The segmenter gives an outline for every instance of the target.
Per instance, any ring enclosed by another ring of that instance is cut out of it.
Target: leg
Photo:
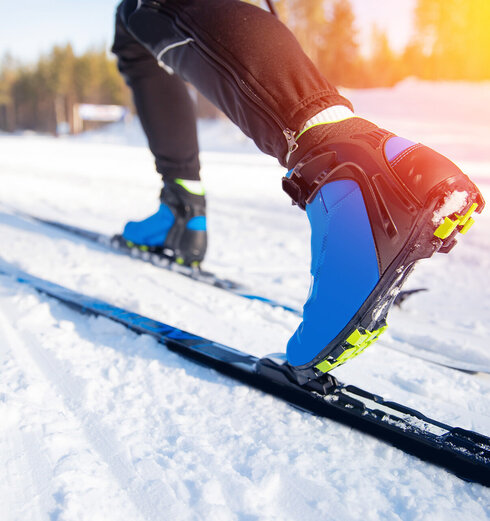
[[[152,55],[127,31],[122,22],[119,8],[116,14],[115,39],[112,50],[117,56],[119,69],[131,90],[140,121],[148,139],[149,146],[155,158],[157,171],[166,179],[177,178],[193,180],[200,180],[199,173],[200,168],[194,104],[182,79],[175,75],[170,74],[160,67]]]
[[[293,134],[304,126],[309,119],[325,108],[335,105],[351,106],[317,70],[304,53],[290,31],[271,14],[238,0],[182,0],[150,1],[125,0],[122,5],[122,16],[127,28],[167,70],[172,70],[199,90],[218,107],[250,137],[262,151],[277,158],[285,166],[290,152],[296,148]]]
[[[439,251],[447,253],[455,243],[455,234],[470,229],[473,211],[481,212],[485,204],[476,186],[450,161],[425,146],[408,141],[353,115],[350,104],[323,78],[304,54],[290,32],[271,15],[238,0],[126,0],[123,5],[123,18],[130,31],[163,66],[191,82],[226,113],[265,152],[278,158],[281,163],[291,169],[283,180],[283,188],[300,207],[306,210],[312,229],[312,288],[304,309],[303,322],[288,343],[287,358],[299,378],[315,378],[362,352],[386,327],[386,315],[397,293],[416,262]]]
[[[119,238],[121,246],[153,251],[167,255],[181,263],[192,265],[203,260],[207,244],[205,217],[205,200],[199,174],[200,166],[194,105],[183,80],[176,75],[172,75],[160,67],[152,55],[126,30],[122,21],[119,6],[116,16],[115,38],[112,51],[118,56],[118,67],[132,90],[134,102],[151,150],[155,158],[156,168],[165,182],[160,195],[161,203],[157,213],[142,221],[127,223],[123,233]]]

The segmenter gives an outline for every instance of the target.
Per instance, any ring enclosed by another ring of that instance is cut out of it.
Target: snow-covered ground
[[[166,351],[149,337],[140,337],[105,319],[86,317],[5,277],[0,277],[0,513],[1,521],[192,520],[233,521],[272,520],[479,520],[490,519],[490,490],[467,482],[368,436],[326,420],[315,418]],[[490,260],[490,217],[487,211],[451,255],[440,255],[419,266],[407,287],[427,287],[430,291],[412,297],[402,311],[394,310],[384,339],[335,373],[340,379],[413,407],[439,420],[490,435],[490,377],[485,373],[471,375],[422,361],[419,357],[435,358],[446,363],[468,363],[490,372]],[[256,355],[282,351],[298,317],[258,302],[247,301],[147,264],[139,263],[12,215],[7,206],[0,206],[0,256],[26,271]],[[279,186],[283,170],[225,123],[203,123],[201,129],[203,175],[208,195],[210,246],[205,267],[223,276],[243,281],[256,292],[300,307],[307,293],[309,281],[308,227],[303,212],[293,207]],[[160,184],[137,124],[123,129],[115,127],[73,139],[57,139],[35,136],[0,136],[0,201],[43,217],[54,218],[110,234],[120,231],[126,220],[143,218],[156,208]],[[408,81],[391,90],[347,91],[359,113],[409,138],[432,145],[462,166],[479,184],[486,198],[490,200],[490,84],[436,84]]]

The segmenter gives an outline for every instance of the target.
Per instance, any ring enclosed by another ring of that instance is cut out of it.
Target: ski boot
[[[465,234],[473,223],[472,213],[481,213],[485,203],[477,187],[451,161],[428,147],[397,136],[373,125],[373,129],[335,137],[324,144],[311,148],[283,180],[283,188],[301,208],[305,209],[311,225],[312,281],[301,324],[288,342],[287,359],[300,383],[327,377],[326,373],[360,353],[376,340],[386,328],[386,316],[403,283],[418,260],[431,257],[436,252],[448,253],[455,244],[457,232]]]
[[[161,203],[157,212],[142,221],[127,223],[121,236],[119,236],[123,246],[158,255],[178,264],[197,268],[203,260],[207,246],[206,220],[204,191],[200,182],[177,179],[165,182],[160,198]]]

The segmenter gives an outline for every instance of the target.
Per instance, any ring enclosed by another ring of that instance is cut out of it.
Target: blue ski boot
[[[155,253],[183,265],[195,267],[199,266],[205,255],[207,244],[205,201],[204,191],[200,182],[178,179],[165,182],[160,198],[161,203],[157,212],[142,221],[136,222],[128,222],[125,227],[121,238],[124,245],[130,248],[136,248],[144,252]]]
[[[312,146],[283,179],[283,188],[301,208],[305,209],[311,225],[312,277],[310,293],[304,308],[303,321],[289,341],[287,348],[287,359],[300,383],[318,378],[362,352],[386,329],[386,316],[400,288],[418,260],[431,257],[435,252],[448,253],[455,244],[457,233],[465,234],[473,223],[472,213],[481,213],[485,203],[477,187],[448,159],[422,144],[417,144],[373,126],[364,130],[336,136],[321,145]]]

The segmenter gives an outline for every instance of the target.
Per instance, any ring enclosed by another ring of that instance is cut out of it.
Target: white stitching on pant
[[[156,57],[159,65],[170,74],[174,74],[174,70],[172,68],[165,64],[162,58],[166,53],[174,48],[187,44],[195,40],[191,38],[187,38],[187,39],[182,41],[171,44],[166,47],[161,51],[160,51]]]

